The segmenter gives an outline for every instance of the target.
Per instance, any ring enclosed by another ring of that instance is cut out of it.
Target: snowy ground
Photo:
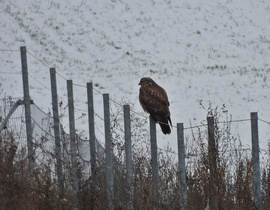
[[[136,112],[143,113],[138,101],[138,83],[141,77],[150,76],[167,91],[171,105],[172,123],[183,122],[185,126],[198,125],[205,121],[207,113],[202,107],[201,103],[207,108],[210,100],[213,107],[224,105],[233,119],[250,119],[250,112],[258,112],[260,119],[270,121],[269,103],[270,73],[270,2],[261,0],[209,1],[188,0],[184,1],[163,0],[129,1],[124,0],[62,1],[40,1],[30,0],[24,1],[6,0],[0,2],[0,79],[2,91],[1,98],[5,96],[22,97],[22,85],[20,55],[19,46],[26,46],[28,51],[28,64],[31,96],[35,103],[46,112],[50,111],[51,104],[49,67],[55,67],[58,74],[58,93],[65,106],[67,101],[66,84],[65,78],[83,86],[92,81],[100,92],[110,94],[111,98],[120,103],[127,101],[133,105]],[[74,91],[77,123],[76,128],[80,134],[87,136],[87,116],[82,116],[83,110],[87,110],[86,101],[86,91],[84,87],[74,86]],[[233,123],[233,131],[235,136],[239,135],[244,143],[250,145],[250,122]],[[261,148],[266,150],[270,137],[270,125],[259,120],[260,144]],[[164,136],[159,130],[158,141],[159,148],[168,144],[176,149],[176,128],[170,136]],[[95,91],[95,112],[103,117],[102,96]],[[96,118],[97,126],[101,132],[96,133],[103,142],[102,134],[103,130],[102,120]],[[63,122],[67,126],[67,110]],[[190,130],[185,130],[187,136]]]

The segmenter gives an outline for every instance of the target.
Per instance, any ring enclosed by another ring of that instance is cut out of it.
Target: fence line
[[[228,123],[232,122],[236,123],[237,122],[241,122],[250,121],[250,119],[245,119],[241,120],[225,121],[217,122],[218,124],[221,123]],[[177,155],[178,155],[178,153],[177,151],[173,151],[169,149],[159,148],[157,149],[159,150],[171,153]],[[203,124],[199,126],[192,126],[184,128],[183,128],[184,130],[193,129],[200,127],[205,127],[205,129],[207,125]],[[52,116],[47,113],[46,113],[35,104],[33,104],[36,108],[40,110],[41,112],[49,117],[51,117],[53,120],[53,116]],[[43,126],[39,126],[38,123],[36,123],[38,127],[44,131],[42,132],[44,132],[50,135],[52,136],[50,137],[55,137],[51,135],[53,134],[51,134],[47,133],[48,132],[41,127]],[[95,129],[98,129],[101,134],[105,137],[105,134],[97,128]],[[260,148],[262,149],[259,150],[263,151],[268,152],[266,151],[268,150]],[[251,152],[251,149],[241,149],[244,150],[250,150]],[[95,116],[100,117],[100,116],[95,114]],[[104,121],[103,117],[102,119],[101,117],[100,119]],[[84,140],[87,141],[89,141],[89,139]],[[32,118],[32,120],[36,120],[34,119]],[[15,117],[11,118],[14,119],[14,118]],[[260,120],[260,118],[257,119]],[[21,118],[23,117],[18,117]],[[121,131],[120,129],[119,131]],[[149,144],[150,146],[150,143]]]
[[[32,117],[32,119],[35,123],[45,134],[49,135],[53,138],[55,137],[50,133],[44,129],[42,128],[44,127],[40,126],[38,122]],[[35,106],[36,108],[37,109],[49,118],[54,119],[53,116],[48,113],[45,112],[34,103],[30,106]],[[171,153],[177,155],[178,153],[177,151],[173,151],[169,149],[159,148],[157,149],[159,150]],[[24,117],[20,116],[16,116],[18,117],[11,117],[11,119],[21,119]],[[247,119],[245,120],[237,120],[233,122],[249,121],[251,120]],[[199,127],[197,126],[188,127],[191,129]],[[262,149],[259,150],[267,152],[266,151],[268,150],[260,148]],[[208,125],[204,125],[204,124],[200,126],[202,127],[206,127]],[[99,131],[104,136],[105,138],[105,134],[103,132]],[[223,123],[227,123],[231,121],[229,121],[225,122],[225,121],[220,122]],[[85,139],[87,140],[81,140],[84,141],[89,141],[89,139]],[[241,149],[244,150],[250,150],[251,152],[251,149]],[[184,130],[188,129],[189,128],[184,128]],[[5,99],[0,99],[0,100],[4,100]],[[104,121],[103,117],[102,120]],[[95,116],[97,116],[96,114]],[[259,117],[258,119],[260,119]]]
[[[25,118],[27,122],[26,128],[27,132],[28,154],[30,174],[34,171],[34,152],[29,145],[39,146],[41,150],[45,151],[54,158],[58,156],[43,147],[43,143],[41,144],[35,143],[43,138],[41,134],[34,138],[28,133],[32,133],[33,129],[31,126],[29,129],[29,120],[31,125],[35,124],[48,136],[56,138],[55,143],[55,154],[57,149],[62,143],[63,149],[63,155],[60,151],[60,156],[71,155],[71,169],[72,191],[74,202],[74,210],[78,205],[77,197],[78,189],[78,182],[77,178],[78,164],[77,156],[81,156],[79,142],[82,143],[75,131],[74,105],[73,94],[73,86],[79,86],[87,88],[88,94],[88,102],[94,99],[92,90],[96,90],[88,84],[85,86],[73,84],[72,80],[66,80],[68,92],[69,126],[70,134],[68,138],[70,141],[69,150],[65,147],[67,136],[66,134],[56,134],[61,131],[54,130],[54,134],[47,132],[32,116],[30,101],[28,78],[26,56],[26,48],[21,47],[23,76],[25,92],[24,98],[25,112]],[[92,176],[91,180],[95,185],[95,179],[93,179],[93,172],[101,160],[106,164],[105,174],[107,190],[107,205],[108,209],[114,209],[114,201],[115,197],[114,190],[114,175],[118,169],[120,171],[123,164],[115,159],[112,149],[113,148],[112,141],[110,117],[110,101],[119,106],[125,111],[125,107],[118,102],[110,98],[108,94],[102,94],[104,105],[104,125],[105,149],[94,143],[97,143],[94,132],[94,117],[95,113],[93,107],[88,107],[88,111],[83,111],[89,114],[89,121],[93,120],[89,128],[90,133],[89,140],[93,143],[90,148],[90,159],[92,164],[96,154],[103,157],[97,157],[98,162],[91,166],[91,170]],[[207,124],[203,124],[198,126],[193,126],[185,128],[182,123],[180,128],[178,123],[176,125],[179,138],[183,140],[183,131],[186,129],[191,129],[208,126],[208,153],[210,166],[211,186],[210,205],[212,209],[218,209],[219,204],[217,194],[216,166],[217,166],[216,160],[218,155],[218,148],[215,144],[214,122],[214,118],[207,118]],[[158,164],[158,156],[156,140],[156,123],[149,117],[150,123],[151,161],[152,173],[152,183],[153,191],[152,204],[154,209],[159,209],[159,201],[158,182],[159,175]],[[127,114],[124,114],[124,120],[126,125],[124,134],[130,135],[126,137],[126,168],[128,169],[127,182],[130,187],[131,182],[132,160],[130,141],[131,136],[130,131],[130,120]],[[181,185],[181,194],[180,199],[185,198],[181,202],[181,209],[185,209],[187,187],[183,175],[185,167],[183,168],[179,167],[181,174],[179,178]],[[215,123],[236,123],[248,121],[252,122],[252,141],[258,144],[258,131],[254,130],[254,116],[251,115],[251,119],[245,119],[216,122]],[[260,188],[256,183],[260,182],[260,173],[254,173],[255,178],[254,185],[255,204],[259,210],[261,203],[260,198]],[[179,152],[173,154],[178,154],[178,163],[182,163],[182,167],[185,163],[185,155],[183,150],[185,147],[182,141],[179,145]],[[42,113],[49,117],[44,120],[48,120],[47,127],[51,128],[53,126],[48,121],[57,120],[54,112],[52,117],[44,112]],[[129,208],[133,209],[133,189],[129,187]],[[54,106],[52,111],[58,110],[57,91],[52,98]],[[252,157],[258,162],[259,156],[259,149],[257,144],[257,149],[252,148],[252,153],[257,155]],[[268,124],[270,123],[261,119],[256,115],[256,119]],[[133,112],[145,118],[145,116],[133,111],[129,107],[129,111]],[[259,163],[253,170],[259,172]],[[61,172],[57,171],[58,179],[61,179]],[[53,127],[62,127],[59,123]],[[61,159],[60,157],[57,162],[60,166]],[[49,90],[56,89],[56,85]],[[55,70],[55,74],[59,75]],[[100,149],[102,152],[97,151]],[[57,143],[57,137],[59,141]],[[164,150],[168,152],[172,151]],[[80,158],[85,162],[83,158]]]
[[[51,67],[36,56],[28,50],[26,50],[26,52],[38,61],[45,66],[49,68],[51,68]],[[43,84],[39,81],[33,76],[28,72],[29,76],[39,83],[40,84],[47,89],[51,91],[51,89]],[[18,52],[21,50],[7,49],[0,49],[0,51],[7,51],[14,52]],[[196,127],[207,126],[203,124],[202,125],[194,126],[192,126],[184,128],[185,129],[198,128]],[[247,121],[251,119],[240,119],[238,120],[233,120],[230,122],[236,122]],[[110,98],[111,101],[116,104],[122,107],[124,105]],[[130,110],[133,112],[143,117],[147,118],[148,117],[144,115],[133,110]],[[66,78],[58,72],[56,70],[56,74],[60,76],[63,79],[67,81],[68,79]],[[87,86],[86,85],[82,85],[74,83],[73,85],[76,86],[87,88]],[[93,90],[94,90],[101,95],[105,94],[95,88],[93,86]],[[262,119],[258,118],[259,120],[268,124],[270,124],[270,122]],[[223,121],[221,122],[217,122],[220,123],[227,123],[227,121]],[[19,72],[15,74],[21,74],[21,72]],[[9,73],[11,72],[7,72],[5,73]],[[60,96],[57,97],[61,98]],[[2,72],[0,72],[0,73],[4,73]],[[176,128],[178,127],[176,126],[175,126]],[[64,99],[63,101],[65,101]],[[84,109],[83,111],[85,111]]]
[[[220,124],[225,123],[232,122],[232,123],[236,122],[249,121],[252,119],[239,119],[230,121],[226,121],[216,122]],[[30,53],[28,49],[27,52],[28,53],[34,58],[44,65],[45,66],[49,68],[50,68],[50,66],[44,62],[37,58],[38,57],[32,54],[34,53]],[[201,124],[201,125],[186,127],[183,129],[189,129],[201,127],[206,126],[205,124]],[[108,99],[113,102],[115,104],[121,107],[122,108],[124,104],[122,104],[118,102],[111,98]],[[131,113],[132,112],[136,114],[145,118],[147,118],[148,117],[140,113],[135,111],[136,110],[131,109]],[[67,81],[68,79],[58,72],[56,70],[56,74],[60,76],[63,79]],[[49,90],[51,89],[45,86],[35,78],[34,77],[30,75],[31,77],[47,89]],[[74,86],[82,87],[84,88],[88,88],[86,87],[88,86],[84,85],[73,83]],[[93,91],[94,90],[101,95],[105,94],[103,93],[97,89],[93,87]],[[259,118],[258,118],[259,120],[268,124],[270,124],[270,122],[263,120]],[[86,110],[82,110],[77,108],[74,108],[80,111],[88,112]],[[176,124],[175,126],[174,124],[173,127],[177,128]],[[59,95],[58,97],[62,99]],[[16,51],[20,51],[18,50],[13,50]],[[11,50],[7,50],[5,51],[9,51]],[[64,102],[66,101],[64,100],[63,100]]]

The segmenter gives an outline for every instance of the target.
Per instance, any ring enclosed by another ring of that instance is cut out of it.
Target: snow
[[[257,1],[248,0],[186,1],[163,0],[129,1],[125,0],[61,1],[38,1],[30,0],[24,1],[6,0],[0,2],[0,64],[0,82],[2,86],[2,96],[23,97],[22,87],[21,66],[19,47],[26,46],[28,51],[28,63],[30,86],[30,94],[35,103],[46,112],[51,109],[50,80],[49,67],[56,67],[59,99],[63,101],[65,107],[67,100],[66,79],[72,79],[74,83],[84,86],[91,81],[95,84],[95,88],[102,93],[109,93],[112,99],[120,103],[127,101],[133,105],[134,111],[146,116],[138,102],[138,83],[141,77],[150,76],[167,91],[171,104],[172,123],[183,122],[185,127],[205,123],[207,112],[201,107],[200,102],[207,108],[210,101],[213,107],[226,105],[226,109],[233,119],[250,119],[250,112],[258,112],[259,118],[270,122],[269,102],[270,76],[270,2],[261,0]],[[74,85],[74,94],[77,120],[76,130],[87,137],[87,116],[81,117],[82,113],[87,110],[86,99],[86,88]],[[239,135],[244,144],[251,145],[249,122],[232,123],[234,135]],[[169,145],[176,149],[176,128],[170,136],[165,136],[158,130],[158,145],[162,148]],[[269,139],[269,125],[259,120],[260,147],[266,150]],[[99,116],[103,117],[102,95],[94,91],[95,111]],[[101,132],[96,135],[103,142],[103,121],[97,118],[96,125]],[[67,111],[62,123],[67,127]],[[190,130],[185,130],[187,136]]]

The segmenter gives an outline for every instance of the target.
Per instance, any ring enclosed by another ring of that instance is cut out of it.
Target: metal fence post
[[[157,151],[157,147],[156,128],[156,123],[151,116],[149,116],[150,124],[150,133],[151,151],[151,158],[152,172],[152,176],[153,192],[152,197],[153,205],[153,209],[158,209],[158,204],[159,200],[158,195],[159,197],[158,188],[158,170]]]
[[[93,90],[93,84],[91,83],[87,83],[87,95],[88,107],[88,111],[89,131],[89,137],[90,149],[91,169],[91,205],[93,206],[93,210],[95,207],[95,200],[94,198],[95,194],[96,178],[96,145],[95,130],[94,113],[94,109]]]
[[[213,210],[218,210],[218,194],[217,175],[217,146],[215,141],[214,118],[215,117],[210,116],[212,117],[207,117],[208,129],[208,152],[209,160],[210,180],[210,196],[209,201],[210,209]]]
[[[77,200],[78,186],[77,171],[78,173],[77,162],[76,142],[75,123],[74,109],[73,90],[73,84],[72,80],[67,80],[68,101],[69,119],[70,138],[71,156],[71,168],[72,190],[72,194],[74,201],[74,209],[77,209],[78,202]]]
[[[29,167],[30,177],[33,178],[34,174],[34,164],[35,160],[34,159],[33,140],[32,132],[31,119],[31,110],[30,103],[31,105],[30,98],[29,89],[28,72],[27,61],[27,57],[26,52],[27,54],[26,48],[27,47],[23,46],[21,47],[20,48],[21,54],[22,74],[23,83],[24,101],[25,109],[26,129],[27,139],[28,159],[28,163]]]
[[[133,209],[133,195],[132,176],[132,159],[131,140],[131,130],[130,111],[130,106],[128,105],[124,105],[124,120],[125,138],[125,146],[126,160],[127,178],[128,197],[129,199],[127,207],[128,209],[129,210]]]
[[[261,189],[260,180],[260,169],[259,150],[259,145],[258,126],[258,119],[257,112],[253,112],[249,115],[251,115],[251,127],[252,147],[252,157],[253,177],[253,187],[254,199],[254,203],[256,207],[256,209],[261,210],[262,210],[262,201],[261,192],[260,187]]]
[[[106,163],[106,177],[107,189],[107,193],[108,209],[110,210],[114,209],[114,198],[113,183],[113,179],[112,152],[112,143],[110,125],[110,109],[109,98],[109,94],[103,94],[104,110],[104,114],[105,134],[105,143]]]
[[[55,147],[56,165],[56,169],[58,180],[58,186],[62,194],[63,192],[64,185],[63,182],[63,178],[62,161],[61,157],[62,157],[61,147],[60,130],[60,125],[58,107],[58,99],[57,90],[56,73],[55,68],[50,68],[51,89],[52,101],[53,116],[54,122],[54,127]]]
[[[178,148],[178,165],[179,175],[180,201],[180,208],[181,210],[185,210],[186,209],[187,199],[187,186],[186,179],[185,160],[185,152],[184,133],[184,128],[183,123],[177,123],[177,130]]]

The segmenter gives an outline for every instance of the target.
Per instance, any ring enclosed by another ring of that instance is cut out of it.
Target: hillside
[[[225,105],[224,121],[231,113],[233,119],[248,119],[250,112],[259,112],[259,118],[269,121],[270,117],[269,107],[270,101],[269,95],[270,85],[270,37],[270,2],[264,1],[239,0],[235,1],[169,1],[154,0],[142,1],[125,1],[119,0],[103,1],[36,1],[32,0],[24,1],[7,0],[0,2],[0,26],[1,30],[0,43],[0,70],[1,96],[23,97],[19,46],[26,46],[28,51],[28,65],[30,78],[31,96],[35,103],[46,112],[51,109],[51,105],[49,67],[55,67],[60,76],[58,78],[58,93],[66,106],[66,79],[72,79],[75,84],[84,85],[88,82],[92,81],[98,91],[110,94],[111,98],[120,103],[128,102],[133,105],[136,112],[143,114],[142,109],[138,102],[138,83],[141,77],[149,76],[166,89],[171,103],[172,123],[183,122],[185,126],[198,125],[205,121],[207,111],[203,109],[202,105],[207,109],[210,101],[213,107]],[[250,123],[240,123],[233,126],[233,132],[235,136],[239,135],[245,144],[250,144]],[[78,110],[87,110],[86,103],[86,88],[74,86],[75,106]],[[259,128],[261,140],[261,148],[266,148],[269,141],[270,130],[269,125],[260,121]],[[88,128],[86,123],[87,117],[80,117],[84,111],[76,111],[76,117],[78,118],[76,127],[81,134],[87,136]],[[159,131],[159,146],[164,147],[169,143],[172,147],[176,148],[176,129],[172,135],[164,137]],[[103,116],[102,98],[99,93],[95,91],[95,111],[99,116]],[[97,127],[103,131],[102,120],[96,119]],[[62,123],[67,124],[67,111]],[[102,141],[104,137],[97,133]],[[190,135],[188,129],[185,135]]]

